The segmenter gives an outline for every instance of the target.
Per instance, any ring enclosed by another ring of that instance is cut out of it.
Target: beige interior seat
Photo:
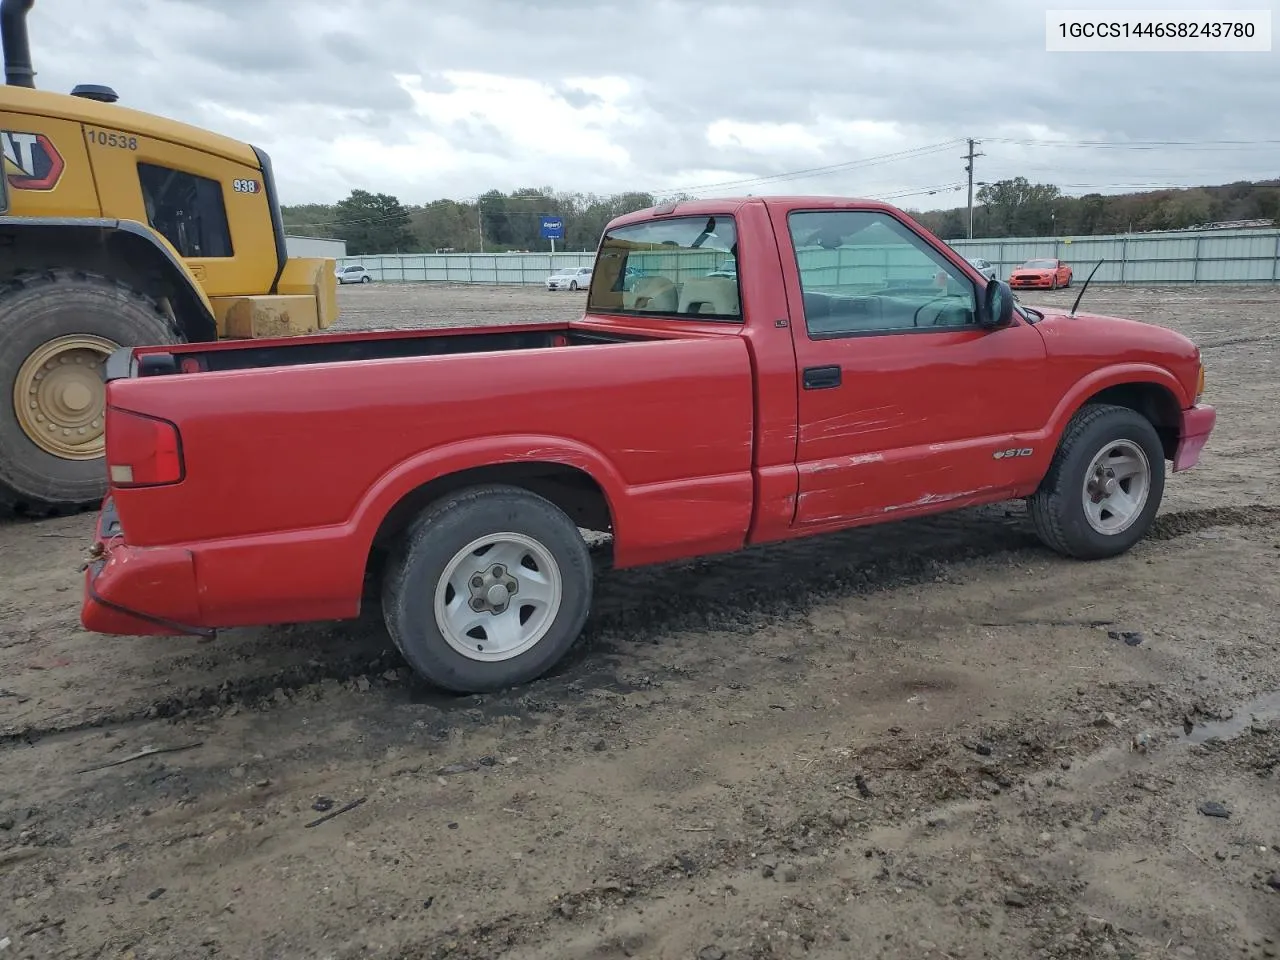
[[[668,278],[659,276],[648,276],[639,278],[632,290],[624,292],[623,303],[624,309],[630,310],[675,313],[678,305],[678,298],[675,285]]]
[[[679,309],[680,314],[691,313],[715,314],[725,316],[738,316],[740,312],[737,282],[729,277],[699,277],[686,280],[680,292]]]

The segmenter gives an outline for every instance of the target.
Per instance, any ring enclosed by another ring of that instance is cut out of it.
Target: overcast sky
[[[272,153],[284,203],[337,201],[354,187],[389,192],[410,203],[530,186],[607,194],[629,189],[717,194],[830,193],[889,198],[904,206],[926,209],[963,204],[963,137],[982,137],[976,177],[991,180],[1018,175],[1062,185],[1069,193],[1116,192],[1128,185],[1215,183],[1280,175],[1280,137],[1274,122],[1280,91],[1280,53],[1220,54],[1046,54],[1043,4],[1028,0],[643,0],[110,0],[38,0],[29,20],[38,86],[66,91],[77,82],[109,83],[129,106],[168,115],[255,143]],[[1059,142],[1156,140],[1197,141],[1203,145],[1140,150],[1017,143],[1026,140]],[[1164,0],[1162,6],[1227,9],[1223,2]],[[779,175],[864,160],[873,161],[786,178]],[[1236,7],[1274,8],[1275,0],[1242,0]],[[1253,141],[1228,147],[1203,141]]]

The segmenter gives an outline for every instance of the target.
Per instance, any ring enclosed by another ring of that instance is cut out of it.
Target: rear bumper
[[[1200,455],[1216,423],[1216,409],[1209,404],[1197,404],[1186,410],[1182,411],[1177,444],[1173,459],[1173,472],[1179,472],[1192,468],[1198,463]]]
[[[193,556],[189,550],[175,547],[139,548],[125,544],[113,505],[108,497],[99,516],[93,553],[84,573],[84,588],[80,617],[83,628],[97,633],[132,636],[214,636],[214,630],[198,625],[200,614]]]

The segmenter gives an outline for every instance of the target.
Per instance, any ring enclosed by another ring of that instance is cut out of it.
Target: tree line
[[[286,231],[294,235],[346,239],[349,255],[437,252],[547,251],[550,245],[539,236],[541,216],[557,216],[564,220],[565,239],[556,242],[556,250],[593,251],[606,224],[616,216],[653,206],[658,198],[643,192],[624,192],[609,196],[559,192],[543,187],[504,192],[494,189],[469,202],[444,199],[417,206],[407,205],[394,196],[357,189],[339,203],[287,206],[283,209]],[[1065,196],[1058,187],[1019,177],[983,185],[975,195],[974,236],[988,238],[1019,236],[1083,236],[1186,228],[1224,221],[1280,218],[1280,180],[1111,195]],[[963,238],[967,232],[967,209],[907,211],[944,240]]]
[[[542,216],[556,216],[564,221],[564,238],[556,241],[556,250],[594,251],[605,225],[616,216],[654,206],[659,200],[649,193],[625,192],[606,197],[574,193],[558,193],[548,188],[529,188],[507,193],[493,189],[472,201],[441,199],[419,206],[405,205],[394,196],[357,189],[336,205],[312,204],[283,207],[286,231],[293,235],[346,239],[349,255],[397,253],[445,252],[548,251],[550,242],[539,237]]]
[[[1182,229],[1227,221],[1250,220],[1275,220],[1280,214],[1280,179],[1257,182],[1242,181],[1224,185],[1106,195],[1096,193],[1066,197],[1057,186],[1016,177],[982,186],[975,194],[974,238],[1104,235]],[[961,208],[912,214],[945,241],[967,236],[967,209]]]

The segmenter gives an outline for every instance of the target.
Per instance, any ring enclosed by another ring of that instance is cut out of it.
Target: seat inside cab
[[[740,313],[738,287],[736,280],[728,277],[701,277],[689,279],[682,284],[678,294],[678,312],[682,314],[710,314],[722,316],[736,316]]]
[[[631,290],[623,294],[623,309],[655,313],[700,314],[724,316],[737,316],[741,313],[737,281],[729,277],[693,277],[677,285],[664,276],[647,276],[639,279]]]

